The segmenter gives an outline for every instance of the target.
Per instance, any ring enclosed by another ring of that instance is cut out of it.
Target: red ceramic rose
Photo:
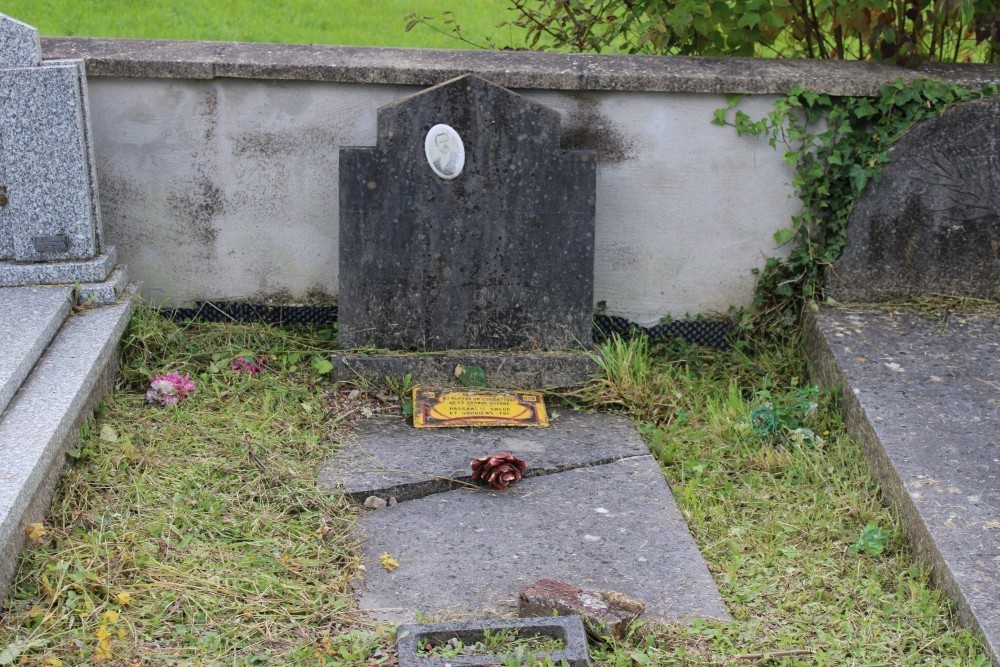
[[[509,485],[521,479],[523,471],[527,468],[527,463],[508,452],[502,452],[495,454],[475,459],[471,463],[473,473],[472,481],[481,481],[493,488],[502,491],[506,489]]]

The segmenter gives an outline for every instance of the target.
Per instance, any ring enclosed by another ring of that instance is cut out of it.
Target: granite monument
[[[42,61],[38,30],[0,13],[0,286],[105,281],[115,267],[113,248],[103,249],[96,176],[87,113],[86,78],[82,61]]]

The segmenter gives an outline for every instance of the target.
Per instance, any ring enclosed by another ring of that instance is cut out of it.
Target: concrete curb
[[[87,310],[68,319],[0,419],[0,596],[5,596],[19,565],[19,555],[25,544],[24,528],[30,523],[41,521],[48,507],[64,462],[64,453],[78,439],[80,426],[98,402],[106,396],[117,371],[118,345],[129,321],[132,305],[128,301],[112,306]]]
[[[901,458],[897,446],[895,455],[884,438],[893,436],[884,423],[876,424],[870,413],[878,408],[878,395],[867,384],[845,368],[843,354],[839,357],[830,336],[837,336],[821,323],[823,312],[819,315],[806,311],[804,325],[804,354],[812,380],[825,387],[841,387],[843,391],[842,409],[844,421],[852,437],[858,440],[881,488],[886,503],[896,508],[907,531],[910,544],[918,559],[930,572],[932,580],[954,603],[958,620],[963,625],[971,628],[984,638],[984,647],[996,666],[1000,667],[1000,647],[997,634],[998,620],[989,609],[1000,607],[1000,589],[996,589],[996,580],[973,583],[968,571],[956,572],[955,568],[966,569],[962,559],[976,548],[976,543],[939,545],[941,537],[940,522],[907,486],[907,477],[913,476],[900,469],[921,457],[915,446]],[[919,392],[910,387],[912,410],[928,410],[920,401]],[[914,414],[900,413],[898,418],[910,421]],[[901,385],[901,395],[906,396],[907,392]],[[980,549],[988,549],[987,545],[979,545]],[[992,601],[989,590],[993,586]]]

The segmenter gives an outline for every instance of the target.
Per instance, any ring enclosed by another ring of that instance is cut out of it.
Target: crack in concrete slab
[[[460,488],[488,488],[475,485],[471,479],[471,462],[474,458],[507,450],[528,463],[525,478],[549,475],[576,469],[609,464],[650,453],[629,419],[619,415],[566,412],[561,413],[548,429],[414,429],[403,417],[373,418],[359,424],[352,439],[345,443],[343,450],[319,470],[319,485],[331,493],[341,493],[360,503],[371,496],[403,502]]]
[[[418,482],[401,484],[397,486],[342,493],[353,501],[361,503],[371,496],[376,496],[387,501],[391,498],[399,503],[422,498],[463,488],[477,489],[486,492],[497,492],[489,487],[472,481],[471,474],[454,477],[432,477],[432,479]],[[602,466],[633,459],[644,455],[636,454],[627,456],[611,457],[588,462],[545,467],[541,469],[528,467],[523,474],[523,479],[540,477],[578,469]],[[425,478],[432,476],[428,473],[405,471],[391,471],[383,469],[357,472],[390,472],[398,474],[414,474]]]

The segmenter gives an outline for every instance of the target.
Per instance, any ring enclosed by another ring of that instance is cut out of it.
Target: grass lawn
[[[43,35],[266,42],[447,48],[471,48],[457,40],[420,25],[406,33],[406,13],[413,12],[419,16],[441,16],[446,9],[453,11],[467,37],[480,44],[485,36],[494,36],[499,45],[510,44],[513,36],[508,28],[498,30],[497,25],[513,16],[506,0],[456,0],[450,3],[437,0],[283,0],[272,2],[253,0],[174,0],[170,2],[137,2],[130,0],[7,0],[0,11],[38,28]]]
[[[14,587],[0,607],[0,664],[45,665],[339,665],[345,667],[394,664],[392,629],[373,625],[355,611],[349,590],[359,563],[349,532],[358,509],[315,490],[315,471],[354,421],[381,410],[398,411],[398,402],[327,383],[322,359],[333,346],[330,331],[291,331],[261,326],[169,322],[146,310],[138,312],[125,339],[123,379],[86,428],[44,523],[35,526]],[[592,657],[598,666],[689,665],[932,665],[988,667],[976,639],[954,624],[946,601],[914,564],[896,516],[884,507],[857,445],[845,436],[833,397],[818,394],[802,381],[802,365],[794,344],[777,345],[763,353],[693,349],[654,350],[639,340],[605,346],[606,375],[565,400],[582,408],[614,408],[631,414],[658,459],[735,622],[639,627],[624,640],[592,640]],[[169,371],[192,375],[198,389],[175,406],[148,406],[145,395],[151,376]],[[234,357],[267,356],[266,371],[253,374],[231,370]],[[785,657],[757,661],[764,652],[785,652]]]

